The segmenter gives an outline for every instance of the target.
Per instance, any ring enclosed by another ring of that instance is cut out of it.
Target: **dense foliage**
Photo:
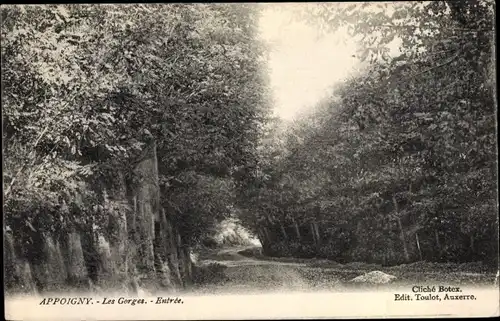
[[[105,228],[112,214],[133,210],[123,194],[137,185],[134,169],[152,149],[157,153],[161,207],[182,236],[183,245],[196,245],[215,230],[218,223],[234,214],[261,239],[266,254],[308,257],[326,257],[342,261],[363,261],[390,264],[420,260],[445,261],[495,261],[498,257],[497,163],[495,125],[494,5],[488,0],[381,3],[315,4],[298,6],[297,18],[309,22],[325,33],[344,28],[363,48],[357,55],[364,63],[362,71],[332,90],[332,96],[321,101],[312,113],[289,125],[278,119],[267,119],[270,104],[265,55],[268,49],[257,39],[258,10],[252,4],[76,5],[8,6],[1,9],[2,91],[5,223],[27,243],[38,243],[31,233],[60,233],[80,227]],[[395,42],[399,47],[399,55],[390,54]]]
[[[249,201],[248,220],[259,222],[254,225],[264,242],[269,244],[268,253],[279,255],[317,256],[343,260],[370,261],[389,264],[419,260],[449,261],[482,260],[491,262],[496,260],[498,248],[497,164],[495,126],[495,91],[493,49],[493,5],[485,1],[436,1],[432,2],[406,2],[386,4],[331,4],[311,5],[312,10],[301,10],[300,17],[329,32],[343,26],[361,43],[360,59],[367,61],[365,70],[336,88],[331,98],[323,100],[312,115],[303,118],[290,128],[272,145],[281,157],[263,153],[260,164],[262,175],[255,176],[256,183]],[[389,46],[399,41],[399,55],[389,56]]]
[[[126,173],[130,187],[134,185],[133,168],[147,147],[156,144],[163,203],[168,207],[186,236],[185,242],[197,242],[204,230],[229,213],[233,192],[232,175],[237,171],[243,173],[256,147],[260,125],[263,121],[268,107],[263,47],[255,38],[257,12],[251,5],[203,4],[139,5],[55,5],[2,7],[2,90],[5,211],[8,224],[28,224],[37,217],[44,221],[37,226],[48,230],[78,225],[83,221],[104,219],[108,210],[125,210],[119,205],[102,207],[105,190],[115,189],[118,172]]]

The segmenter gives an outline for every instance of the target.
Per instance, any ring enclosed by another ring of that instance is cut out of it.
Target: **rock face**
[[[90,226],[79,226],[68,231],[44,232],[44,226],[35,224],[30,236],[35,241],[30,245],[24,241],[22,236],[27,233],[14,229],[10,230],[4,238],[5,246],[6,288],[13,293],[18,292],[30,293],[68,289],[86,288],[92,290],[92,286],[97,286],[105,291],[114,290],[123,291],[128,290],[138,292],[141,287],[153,291],[158,289],[171,290],[191,284],[193,269],[189,247],[183,244],[183,239],[166,210],[161,208],[156,151],[156,147],[153,143],[136,166],[135,172],[138,178],[134,185],[127,184],[121,172],[106,185],[104,199],[112,200],[113,204],[121,204],[120,209],[110,212],[107,217],[107,222],[97,230]]]
[[[15,246],[15,242],[11,231],[4,233],[4,266],[6,290],[11,293],[36,294],[37,292],[33,278],[33,274],[31,266],[28,261],[24,260],[16,253]]]
[[[395,276],[387,274],[383,272],[379,271],[373,271],[357,277],[351,280],[351,282],[357,283],[378,284],[385,284],[393,282],[396,278]]]

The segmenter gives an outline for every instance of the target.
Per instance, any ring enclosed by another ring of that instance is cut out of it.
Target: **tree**
[[[134,189],[138,178],[134,177],[135,169],[155,145],[158,162],[158,179],[161,189],[161,204],[178,225],[174,227],[182,234],[184,245],[190,246],[199,242],[206,230],[228,215],[233,199],[235,174],[246,170],[254,161],[260,128],[265,120],[269,103],[263,56],[265,48],[258,41],[255,34],[258,11],[251,5],[217,4],[195,4],[147,5],[136,4],[127,6],[105,5],[58,5],[2,7],[2,67],[4,151],[6,158],[4,176],[6,222],[17,233],[23,233],[19,227],[32,228],[40,233],[70,230],[77,227],[87,231],[96,225],[104,229],[113,215],[131,210],[121,194],[114,190],[123,189],[121,182],[125,172],[127,189]],[[43,218],[46,222],[32,223],[35,218]]]
[[[302,6],[299,16],[327,31],[345,28],[360,41],[362,60],[370,58],[363,72],[335,89],[335,98],[326,99],[318,105],[318,113],[300,123],[303,129],[290,129],[289,143],[294,151],[284,160],[277,161],[273,168],[286,168],[272,187],[275,194],[283,194],[291,176],[297,180],[292,186],[294,193],[290,204],[274,203],[303,224],[311,220],[321,227],[312,229],[316,240],[324,243],[315,253],[341,259],[377,261],[384,263],[394,263],[419,259],[450,260],[485,259],[495,256],[496,243],[487,241],[488,236],[496,235],[495,229],[482,229],[473,222],[487,221],[495,227],[497,207],[493,194],[496,169],[494,125],[494,103],[491,77],[492,9],[488,2],[475,1],[459,6],[444,2],[385,4],[327,4]],[[397,39],[400,43],[400,55],[391,57],[388,49]]]

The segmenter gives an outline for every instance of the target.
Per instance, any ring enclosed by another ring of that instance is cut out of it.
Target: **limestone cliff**
[[[83,224],[64,230],[48,231],[35,223],[26,228],[7,230],[4,237],[4,258],[7,291],[12,292],[55,292],[67,290],[136,291],[140,288],[144,288],[151,292],[157,290],[173,290],[190,285],[192,276],[192,263],[190,257],[190,249],[182,245],[182,238],[165,209],[161,208],[156,149],[154,143],[146,151],[135,167],[134,173],[136,178],[133,185],[126,183],[124,173],[119,173],[107,184],[103,197],[103,206],[118,206],[117,210],[109,212],[106,218],[100,226],[93,224]]]

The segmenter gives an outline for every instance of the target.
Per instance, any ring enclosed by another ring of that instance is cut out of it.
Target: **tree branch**
[[[443,63],[433,67],[425,70],[421,72],[411,76],[412,77],[416,77],[423,74],[428,72],[445,66],[453,62],[458,58],[459,54],[457,52],[457,54],[452,57],[452,58],[447,61]]]

